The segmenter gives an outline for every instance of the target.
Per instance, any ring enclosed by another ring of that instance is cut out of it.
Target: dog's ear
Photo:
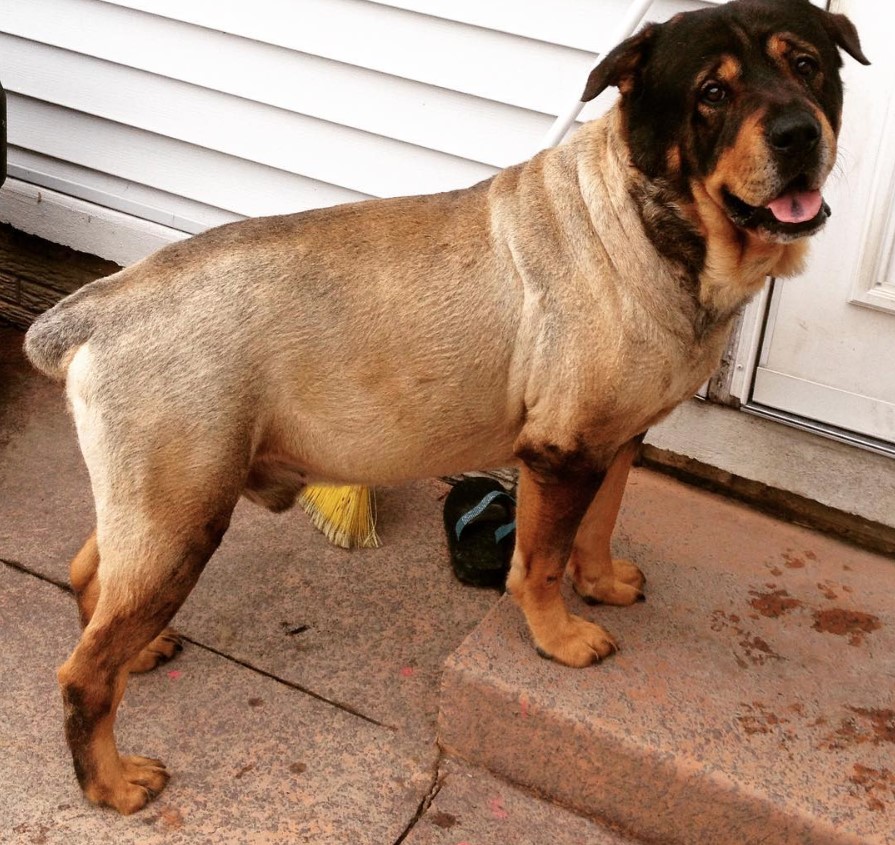
[[[863,53],[857,31],[854,25],[846,15],[838,13],[831,13],[822,11],[823,20],[826,31],[837,46],[863,65],[870,65],[871,63]]]
[[[616,86],[624,94],[631,90],[640,71],[648,57],[652,45],[658,33],[659,26],[655,24],[648,25],[610,51],[591,72],[581,98],[582,103],[593,99],[609,86]]]

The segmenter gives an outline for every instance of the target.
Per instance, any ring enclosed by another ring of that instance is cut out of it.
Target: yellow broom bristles
[[[300,493],[299,502],[309,515],[313,523],[333,543],[343,548],[378,548],[381,544],[375,529],[375,509],[372,491],[367,487],[354,485],[342,486],[309,485]]]

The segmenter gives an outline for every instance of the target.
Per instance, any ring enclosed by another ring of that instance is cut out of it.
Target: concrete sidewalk
[[[378,495],[383,549],[349,553],[331,547],[298,510],[278,517],[241,502],[224,542],[174,623],[189,640],[176,661],[131,681],[117,723],[122,751],[161,757],[173,777],[158,800],[128,819],[90,806],[79,793],[64,740],[55,668],[67,657],[78,636],[75,602],[66,590],[68,562],[93,527],[89,487],[60,388],[31,372],[21,357],[21,332],[0,327],[0,665],[5,693],[0,716],[0,843],[349,843],[359,845],[619,845],[636,841],[665,845],[803,845],[895,842],[895,566],[890,562],[647,472],[636,470],[621,516],[618,545],[648,573],[648,602],[631,608],[588,608],[573,599],[570,605],[620,636],[623,652],[596,669],[570,670],[536,657],[516,608],[493,592],[462,587],[451,576],[441,523],[442,482],[424,482]],[[470,763],[446,758],[437,741]]]

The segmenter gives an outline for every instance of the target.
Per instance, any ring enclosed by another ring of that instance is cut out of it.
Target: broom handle
[[[541,149],[545,149],[559,144],[586,104],[581,100],[579,95],[574,102],[570,103],[568,108],[558,116],[542,141]],[[653,0],[633,0],[628,10],[608,44],[611,49],[634,33],[636,28],[652,4]]]

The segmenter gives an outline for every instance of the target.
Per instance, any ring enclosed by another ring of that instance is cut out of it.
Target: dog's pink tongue
[[[795,191],[784,194],[771,202],[767,206],[777,220],[784,223],[801,223],[811,220],[819,213],[822,203],[822,197],[819,190],[811,191]]]

